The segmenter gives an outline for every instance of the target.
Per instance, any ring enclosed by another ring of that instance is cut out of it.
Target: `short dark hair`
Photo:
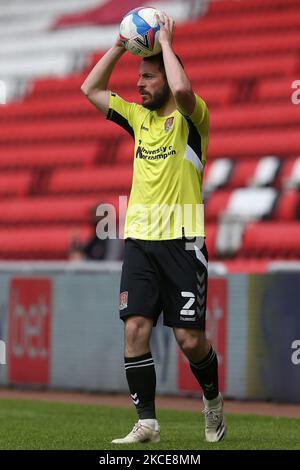
[[[144,62],[153,63],[157,63],[161,72],[165,75],[165,68],[164,64],[163,55],[161,51],[160,53],[152,56],[142,58]],[[184,68],[183,62],[182,61],[180,57],[176,54],[175,54],[177,59],[183,68]]]

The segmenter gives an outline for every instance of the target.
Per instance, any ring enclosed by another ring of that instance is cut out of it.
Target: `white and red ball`
[[[148,7],[141,7],[132,10],[123,17],[120,26],[120,38],[126,49],[134,55],[143,57],[147,57],[158,54],[161,50],[161,46],[159,42],[159,32],[160,28],[155,15],[161,16],[160,11],[154,8]]]

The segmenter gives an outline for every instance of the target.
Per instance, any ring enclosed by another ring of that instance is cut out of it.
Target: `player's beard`
[[[153,94],[151,98],[144,103],[142,103],[143,107],[144,107],[152,111],[157,110],[163,107],[168,101],[170,97],[170,93],[171,93],[168,83],[166,81],[162,89],[157,91]]]

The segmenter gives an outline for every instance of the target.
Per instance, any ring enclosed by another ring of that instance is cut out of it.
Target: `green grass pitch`
[[[88,405],[11,400],[2,399],[0,403],[0,449],[37,449],[100,450],[123,449],[161,449],[165,450],[216,449],[232,450],[261,449],[300,449],[299,439],[300,433],[300,419],[275,418],[249,415],[227,415],[228,431],[227,437],[223,442],[216,444],[210,444],[205,442],[203,437],[204,417],[201,412],[197,413],[171,410],[158,410],[158,417],[161,427],[161,442],[157,444],[141,444],[129,446],[111,445],[112,438],[121,437],[128,433],[136,420],[135,413],[133,409]]]

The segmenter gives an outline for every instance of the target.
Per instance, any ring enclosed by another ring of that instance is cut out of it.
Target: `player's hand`
[[[115,43],[115,47],[118,47],[124,50],[125,52],[126,50],[126,49],[123,42],[120,37],[120,35],[119,35],[116,40]]]
[[[173,18],[168,16],[166,13],[162,12],[160,16],[156,15],[156,18],[160,27],[159,37],[159,41],[161,45],[164,43],[172,44],[173,37],[174,31],[175,23]]]

